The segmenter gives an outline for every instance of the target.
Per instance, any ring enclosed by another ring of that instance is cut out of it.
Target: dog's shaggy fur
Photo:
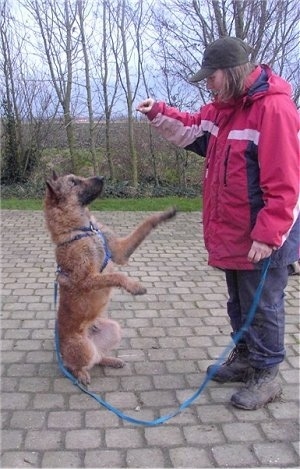
[[[57,323],[62,357],[65,365],[79,381],[85,384],[91,383],[88,370],[97,364],[105,366],[120,367],[124,366],[124,362],[118,358],[107,356],[108,352],[119,344],[121,337],[121,328],[117,322],[106,318],[106,311],[113,287],[123,288],[134,295],[144,294],[146,290],[141,283],[121,272],[114,272],[114,264],[124,265],[135,250],[156,226],[175,216],[175,209],[170,209],[164,212],[154,214],[145,219],[130,235],[120,238],[106,226],[97,223],[88,210],[87,205],[102,193],[103,179],[99,177],[83,178],[71,174],[59,177],[53,171],[53,176],[46,181],[46,194],[44,208],[46,223],[53,242],[56,246],[56,260],[59,267],[58,279],[60,290]],[[110,261],[106,259],[106,250],[110,250]],[[97,229],[103,233],[98,236]]]

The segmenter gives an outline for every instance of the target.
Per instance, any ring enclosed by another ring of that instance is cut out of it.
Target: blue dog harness
[[[97,235],[101,241],[104,249],[105,256],[101,268],[98,270],[101,272],[104,270],[108,263],[112,258],[112,254],[110,250],[105,236],[100,229],[94,227],[91,221],[89,227],[83,227],[74,229],[74,231],[82,231],[83,233],[77,235],[72,238],[57,245],[57,247],[63,246],[86,237]],[[59,274],[65,274],[62,268],[58,264],[56,272],[56,279],[54,285],[54,300],[55,308],[57,303],[58,289],[58,283],[57,279]]]
[[[112,256],[110,249],[109,249],[107,241],[104,234],[102,233],[100,229],[94,227],[91,221],[89,227],[82,227],[74,229],[74,231],[82,231],[83,233],[77,235],[72,238],[57,245],[57,247],[58,247],[69,244],[75,241],[88,237],[92,236],[96,234],[101,241],[103,245],[105,256],[104,260],[100,269],[101,273],[107,265]],[[57,272],[62,273],[60,266],[58,266]]]

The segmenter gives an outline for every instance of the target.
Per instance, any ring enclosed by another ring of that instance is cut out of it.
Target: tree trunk
[[[85,31],[84,24],[83,7],[82,0],[78,0],[78,9],[80,29],[81,37],[81,41],[84,59],[85,79],[85,83],[87,99],[87,104],[89,120],[89,143],[94,175],[96,175],[97,171],[96,151],[95,138],[95,128],[93,108],[92,100],[91,85],[90,74],[89,59],[86,41]]]

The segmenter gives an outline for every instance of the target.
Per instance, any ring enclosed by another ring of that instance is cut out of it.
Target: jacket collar
[[[213,104],[218,110],[229,108],[243,107],[248,105],[252,103],[256,98],[261,96],[262,92],[264,95],[268,90],[269,86],[268,79],[269,74],[268,72],[270,67],[258,65],[249,75],[246,80],[246,89],[244,95],[237,99],[233,99],[227,102],[221,102],[216,100]]]

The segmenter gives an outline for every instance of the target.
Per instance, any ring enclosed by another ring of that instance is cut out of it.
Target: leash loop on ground
[[[137,419],[124,413],[101,398],[100,396],[89,390],[72,375],[64,365],[62,359],[60,352],[58,328],[56,320],[55,327],[55,345],[58,364],[61,371],[68,379],[82,391],[94,399],[104,407],[122,419],[137,425],[150,426],[155,426],[160,425],[174,417],[188,407],[203,391],[211,379],[212,379],[232,348],[232,342],[227,346],[217,360],[214,367],[207,374],[196,392],[192,396],[188,398],[175,410],[172,413],[165,415],[153,420],[145,420]],[[263,261],[264,262],[261,275],[260,282],[256,291],[245,322],[241,328],[233,337],[234,344],[237,344],[250,325],[254,317],[261,295],[269,266],[271,261],[271,256]]]

